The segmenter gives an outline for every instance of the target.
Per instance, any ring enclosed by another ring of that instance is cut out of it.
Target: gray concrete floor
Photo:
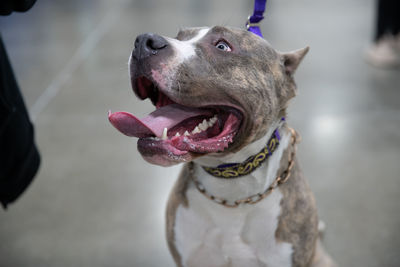
[[[144,115],[152,109],[150,103],[137,101],[131,92],[127,69],[127,61],[136,35],[150,31],[174,37],[179,27],[221,24],[241,27],[252,7],[252,1],[229,0],[219,1],[104,0],[68,1],[39,0],[29,13],[0,18],[1,31],[36,128],[37,140],[42,156],[42,166],[34,182],[23,196],[6,211],[0,210],[0,267],[53,266],[174,266],[168,252],[164,236],[164,212],[167,195],[179,170],[179,166],[165,169],[146,164],[136,150],[136,141],[123,136],[110,126],[106,116],[108,109],[129,111]],[[341,266],[400,266],[400,208],[398,204],[400,193],[400,71],[378,70],[364,63],[363,52],[369,43],[373,32],[374,2],[370,0],[338,0],[322,1],[300,0],[269,1],[267,17],[263,24],[264,35],[279,50],[291,50],[310,45],[312,49],[297,73],[298,95],[290,107],[289,123],[303,135],[303,141],[299,147],[300,162],[316,196],[320,215],[328,227],[324,242],[328,250]]]

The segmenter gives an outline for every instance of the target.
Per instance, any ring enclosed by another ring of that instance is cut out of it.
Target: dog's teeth
[[[187,130],[184,132],[184,136],[189,136],[190,134]]]
[[[164,128],[161,139],[163,140],[167,140],[167,136],[168,130],[167,128]]]
[[[209,126],[209,125],[205,119],[204,118],[203,122],[198,125],[198,128],[203,131],[205,131]]]
[[[200,128],[196,126],[194,130],[193,129],[192,134],[200,133],[202,131],[199,129]]]
[[[176,137],[180,137],[180,135],[178,131],[175,135]]]
[[[210,126],[214,125],[217,120],[216,114],[215,116],[210,119],[209,122]]]

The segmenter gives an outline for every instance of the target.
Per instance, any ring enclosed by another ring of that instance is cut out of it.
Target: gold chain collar
[[[278,129],[276,129],[267,143],[262,150],[258,153],[248,158],[243,162],[239,163],[235,163],[225,164],[215,167],[201,166],[209,174],[218,178],[232,179],[247,175],[257,169],[267,158],[271,156],[278,146],[279,145],[280,137]]]
[[[287,181],[291,175],[291,172],[294,166],[295,162],[294,158],[296,151],[296,143],[298,142],[297,133],[293,128],[289,128],[292,133],[291,139],[292,139],[291,144],[293,148],[291,152],[288,156],[288,166],[274,181],[264,192],[252,195],[246,198],[236,200],[231,204],[225,199],[209,194],[206,190],[203,184],[200,183],[194,173],[194,163],[192,162],[189,163],[189,174],[197,189],[205,196],[209,199],[218,204],[222,205],[226,207],[233,208],[238,207],[241,203],[250,204],[255,204],[265,198],[276,188]]]

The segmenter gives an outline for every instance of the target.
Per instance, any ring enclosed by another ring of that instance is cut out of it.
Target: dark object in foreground
[[[27,111],[4,47],[1,37],[0,38],[0,202],[5,209],[8,204],[14,201],[24,192],[31,182],[38,170],[40,163],[40,157],[34,141],[34,130]],[[8,15],[14,11],[23,12],[28,10],[35,2],[35,0],[24,0],[10,1],[5,0],[0,3],[0,15]]]

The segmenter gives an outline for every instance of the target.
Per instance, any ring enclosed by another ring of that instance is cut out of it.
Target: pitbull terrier
[[[210,28],[192,28],[181,30],[175,39],[152,34],[144,34],[137,37],[129,62],[132,87],[139,99],[150,99],[157,109],[141,120],[128,112],[109,113],[109,120],[123,134],[138,138],[138,149],[146,161],[155,164],[165,166],[186,162],[170,196],[167,208],[167,239],[170,250],[177,266],[228,267],[336,266],[319,243],[317,210],[313,196],[295,158],[296,132],[288,127],[284,119],[288,102],[297,93],[293,75],[302,59],[308,51],[308,47],[290,53],[281,53],[272,48],[266,40],[245,30],[217,26]]]

